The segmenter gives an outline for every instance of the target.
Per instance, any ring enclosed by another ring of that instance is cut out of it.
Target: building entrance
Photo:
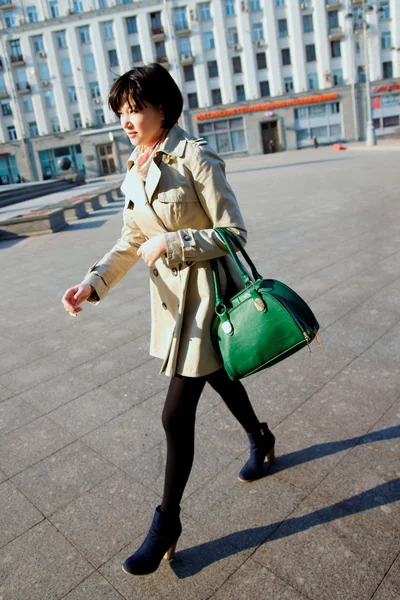
[[[278,134],[277,120],[273,120],[261,123],[262,130],[263,154],[269,153],[276,152],[280,151],[279,135]]]
[[[97,146],[97,151],[99,160],[101,175],[108,175],[113,174],[117,172],[115,158],[113,149],[113,145],[110,143]]]

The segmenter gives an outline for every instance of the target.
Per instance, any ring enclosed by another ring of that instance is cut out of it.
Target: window
[[[48,65],[47,63],[41,63],[39,66],[40,79],[43,80],[49,80],[50,78],[50,74],[49,70]]]
[[[69,102],[72,103],[76,103],[77,101],[76,89],[75,86],[68,86],[67,90],[68,94]]]
[[[60,16],[58,2],[57,0],[55,1],[50,1],[49,3],[50,13],[52,18],[56,18]]]
[[[88,43],[91,41],[90,37],[90,33],[89,26],[84,26],[79,28],[80,37],[81,43]]]
[[[107,0],[99,0],[99,7],[100,9],[105,8],[109,7],[107,5]]]
[[[142,56],[141,49],[140,45],[133,45],[135,46],[131,46],[131,51],[132,59],[134,63],[142,62]]]
[[[270,96],[270,94],[269,81],[261,81],[259,82],[260,88],[260,95],[261,97],[265,97]]]
[[[41,35],[36,36],[32,37],[32,39],[34,46],[35,52],[37,53],[45,50],[43,40],[43,36]]]
[[[151,13],[150,18],[151,16],[151,26],[153,33],[155,33],[163,30],[161,22],[161,12],[157,12]]]
[[[249,3],[249,10],[250,12],[254,12],[259,10],[261,9],[260,0],[250,0]]]
[[[56,34],[57,44],[59,48],[65,48],[67,47],[66,32],[65,30],[61,31],[58,31]]]
[[[256,54],[257,65],[257,69],[259,70],[268,68],[267,67],[266,54],[265,52],[261,52]]]
[[[34,22],[38,22],[39,20],[37,11],[36,6],[28,6],[27,9],[28,18],[29,22],[33,23]]]
[[[186,53],[190,53],[191,55],[191,50],[190,39],[188,36],[184,36],[179,38],[179,50],[181,54]]]
[[[119,64],[118,60],[117,51],[114,49],[108,51],[109,61],[110,66],[118,66]]]
[[[236,57],[232,57],[233,73],[240,73],[242,72],[241,57],[239,56],[234,56]]]
[[[218,72],[218,65],[216,60],[211,60],[213,61],[208,61],[207,65],[208,69],[209,78],[218,77],[219,73]]]
[[[73,9],[75,13],[77,13],[84,12],[83,3],[82,1],[78,0],[73,0]]]
[[[328,105],[330,114],[340,114],[340,104],[339,102],[335,102]]]
[[[341,57],[341,45],[340,40],[330,41],[331,51],[331,57],[334,58]]]
[[[180,7],[174,9],[175,24],[175,30],[180,31],[188,29],[188,25],[186,15],[186,7]]]
[[[50,108],[56,106],[54,94],[52,90],[46,90],[44,94],[45,98],[45,102],[46,106]]]
[[[339,23],[338,10],[331,10],[333,11],[328,11],[328,27],[331,28],[337,28],[339,27]]]
[[[188,96],[188,104],[190,109],[198,108],[198,100],[197,93],[189,93]]]
[[[305,45],[306,55],[306,61],[308,62],[312,62],[316,61],[316,55],[315,44]]]
[[[238,34],[237,27],[231,27],[227,29],[228,46],[232,47],[238,44],[239,44],[239,39]]]
[[[96,70],[95,59],[94,61],[94,56],[92,53],[84,54],[85,68],[87,72],[92,72]]]
[[[383,127],[391,127],[398,126],[399,124],[399,115],[394,115],[396,116],[383,117]]]
[[[390,31],[386,31],[381,34],[381,48],[384,50],[390,50],[392,46],[391,36],[391,32]]]
[[[203,3],[199,4],[199,19],[202,21],[211,19],[211,13],[210,9],[211,3],[209,2],[205,2],[207,3]]]
[[[1,103],[1,107],[3,116],[8,116],[12,115],[12,112],[11,107],[9,101],[4,101]]]
[[[183,67],[184,78],[185,82],[193,81],[195,80],[194,69],[193,65],[188,65]]]
[[[291,77],[285,77],[284,80],[285,89],[286,93],[290,93],[294,91],[293,80],[293,78]]]
[[[126,19],[127,33],[130,34],[134,34],[138,32],[137,25],[137,16],[127,17]]]
[[[100,127],[104,124],[105,124],[105,120],[104,113],[103,109],[96,109],[95,113],[96,123],[97,126]]]
[[[247,150],[244,130],[243,117],[239,117],[235,118],[199,124],[198,132],[207,142],[211,146],[219,153],[227,153]]]
[[[290,65],[291,63],[290,49],[288,48],[286,48],[281,50],[282,58],[282,63],[285,67],[285,65]]]
[[[17,140],[17,136],[16,131],[14,126],[9,126],[11,127],[7,127],[8,134],[8,138],[10,141],[14,141]]]
[[[313,26],[313,20],[312,15],[304,15],[303,18],[303,32],[305,33],[309,33],[314,31]]]
[[[276,0],[276,6],[278,7],[285,6],[285,0]]]
[[[92,99],[99,98],[101,94],[100,93],[100,89],[99,84],[96,80],[96,82],[91,82],[90,85],[90,91],[91,97]]]
[[[263,26],[262,22],[257,22],[259,23],[253,23],[252,26],[252,40],[255,41],[263,41],[264,39]]]
[[[225,14],[226,16],[230,16],[235,14],[235,0],[225,0]]]
[[[221,90],[218,88],[211,90],[212,102],[213,105],[217,105],[222,104]]]
[[[383,9],[383,14],[379,17],[382,19],[389,19],[390,17],[390,4],[387,0],[386,2],[381,2],[379,7]]]
[[[310,106],[309,109],[309,114],[310,118],[315,117],[319,117],[323,115],[326,115],[327,111],[327,104],[316,104],[318,105]]]
[[[342,69],[336,69],[332,71],[333,79],[333,84],[334,86],[339,85],[343,85],[344,83],[343,77],[343,73]]]
[[[23,96],[23,109],[25,113],[33,112],[33,105],[31,96]]]
[[[366,78],[364,66],[359,66],[357,67],[358,81],[360,83],[364,83],[366,80]]]
[[[55,132],[60,132],[60,130],[61,130],[59,121],[57,117],[55,117],[51,119],[51,123],[52,131]]]
[[[36,121],[34,121],[28,123],[29,129],[29,133],[30,137],[38,137],[39,135],[39,133]]]
[[[63,58],[62,61],[62,67],[63,75],[66,76],[72,75],[72,68],[71,63],[69,58]]]
[[[73,116],[74,128],[78,129],[81,128],[82,128],[82,123],[81,118],[79,113],[74,113]]]
[[[285,18],[283,19],[279,19],[278,22],[279,37],[284,37],[288,35],[287,19]]]
[[[393,76],[393,74],[392,61],[386,61],[388,62],[383,62],[382,67],[383,65],[383,78],[385,79],[394,77]]]
[[[112,39],[114,38],[113,25],[113,21],[103,22],[103,29],[104,37],[106,40],[108,39]]]
[[[15,27],[16,23],[15,20],[15,16],[14,11],[8,11],[4,16],[6,27],[6,28],[10,28]]]
[[[374,117],[373,122],[374,129],[378,129],[381,128],[380,120],[379,118],[375,118]]]
[[[314,90],[319,88],[318,75],[317,73],[311,73],[313,74],[308,74],[308,89],[310,90]]]
[[[12,40],[10,41],[10,45],[11,53],[12,57],[15,57],[22,58],[22,52],[19,40]]]
[[[155,43],[156,53],[157,58],[162,58],[166,57],[166,54],[165,45],[164,41],[160,41]]]
[[[244,85],[242,84],[236,86],[236,92],[237,102],[246,100],[245,91]]]
[[[395,95],[387,96],[383,96],[381,97],[381,101],[382,107],[387,106],[400,105],[400,95],[398,94],[393,94]]]
[[[210,32],[205,32],[203,33],[203,37],[204,49],[206,50],[210,50],[214,48],[215,47],[214,36],[213,31],[208,31]]]

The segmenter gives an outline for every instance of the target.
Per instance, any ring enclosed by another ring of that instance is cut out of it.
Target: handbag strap
[[[237,268],[244,285],[247,286],[252,283],[248,274],[239,260],[235,250],[233,244],[238,248],[251,270],[254,281],[262,278],[261,274],[257,270],[255,266],[236,235],[232,231],[227,228],[221,228],[219,227],[214,229],[225,244]]]

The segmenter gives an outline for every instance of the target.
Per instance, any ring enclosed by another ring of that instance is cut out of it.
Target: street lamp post
[[[361,14],[359,13],[357,17],[357,26],[362,28],[363,32],[364,57],[365,65],[365,80],[366,102],[367,112],[366,135],[366,146],[372,146],[376,145],[376,138],[372,115],[372,108],[370,88],[369,63],[368,42],[368,37],[367,32],[370,26],[367,21],[366,14],[374,11],[373,7],[367,4],[366,0],[364,0],[361,9],[360,7]],[[349,12],[345,18],[353,21],[353,26],[355,25],[353,13]],[[379,6],[376,11],[379,16],[384,10]]]

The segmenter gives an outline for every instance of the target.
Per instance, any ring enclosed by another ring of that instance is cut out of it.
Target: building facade
[[[117,77],[134,66],[156,61],[168,69],[183,92],[185,106],[181,124],[192,134],[204,136],[221,155],[241,153],[254,154],[304,147],[311,144],[314,135],[320,143],[364,138],[368,96],[364,80],[369,76],[374,125],[377,136],[392,134],[400,125],[400,0],[379,1],[345,0],[236,0],[144,0],[137,2],[118,0],[0,0],[0,176],[3,183],[44,179],[58,172],[58,159],[68,155],[75,169],[84,169],[88,177],[124,171],[131,146],[107,104],[108,89]]]

